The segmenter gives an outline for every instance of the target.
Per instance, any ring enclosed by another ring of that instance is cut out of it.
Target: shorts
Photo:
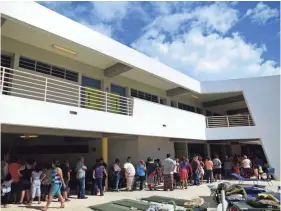
[[[41,197],[41,187],[40,186],[42,185],[35,184],[37,185],[32,185],[31,190],[31,194],[33,199],[36,197]]]
[[[52,196],[56,196],[61,194],[61,190],[62,184],[55,184],[55,183],[51,185],[50,195]]]
[[[221,168],[217,168],[213,170],[213,174],[215,175],[218,174],[216,175],[221,174]]]
[[[20,182],[16,182],[18,183],[12,183],[11,186],[11,191],[12,195],[13,193],[17,193],[17,192],[21,191],[21,186]]]
[[[61,193],[67,192],[68,191],[69,181],[65,180],[65,186],[66,186],[64,189],[62,185],[61,189]]]
[[[42,184],[41,187],[41,195],[45,195],[43,196],[49,195],[50,190],[51,186],[50,184]]]
[[[27,180],[22,180],[20,181],[21,191],[29,191],[31,188],[31,183]]]

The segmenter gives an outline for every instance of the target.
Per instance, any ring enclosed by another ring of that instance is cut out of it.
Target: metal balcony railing
[[[1,70],[0,87],[1,94],[32,99],[49,102],[91,109],[132,116],[133,112],[133,98],[129,98],[92,88],[78,85],[73,83],[65,82],[63,80],[58,80],[22,71],[0,66]]]
[[[206,122],[207,128],[212,128],[227,127],[231,127],[250,126],[254,126],[254,123],[252,118],[251,115],[229,115],[227,116],[210,116],[206,117]]]

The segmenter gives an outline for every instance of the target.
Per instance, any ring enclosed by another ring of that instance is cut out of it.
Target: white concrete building
[[[136,162],[149,156],[164,159],[168,152],[175,156],[189,156],[193,153],[199,153],[203,156],[217,152],[220,156],[245,153],[252,156],[264,153],[269,165],[276,169],[276,177],[280,179],[280,77],[276,76],[209,82],[200,82],[142,54],[69,19],[34,2],[0,2],[1,22],[1,101],[2,149],[25,157],[35,157],[40,161],[44,162],[56,157],[60,159],[69,159],[73,162],[82,154],[90,166],[94,163],[95,158],[102,156],[111,163],[117,156],[123,163],[128,155]]]

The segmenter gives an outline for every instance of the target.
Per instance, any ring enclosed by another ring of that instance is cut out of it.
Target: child
[[[11,185],[13,181],[12,178],[11,174],[8,173],[8,174],[4,180],[2,184],[1,192],[2,194],[2,198],[1,200],[4,207],[6,208],[10,198],[11,192]]]
[[[255,178],[259,178],[258,167],[259,166],[254,166],[254,167],[253,171],[254,175]]]
[[[234,165],[233,169],[234,167],[234,172],[238,175],[240,176],[240,167],[239,163],[234,164]]]
[[[262,165],[258,165],[258,178],[261,179],[262,179],[263,171],[263,170],[261,166]]]
[[[32,203],[35,197],[38,197],[38,204],[42,203],[41,202],[41,182],[45,177],[47,175],[43,175],[37,165],[34,171],[33,171],[30,179],[31,185],[31,191],[32,195],[31,199],[29,203],[29,205],[32,205]]]

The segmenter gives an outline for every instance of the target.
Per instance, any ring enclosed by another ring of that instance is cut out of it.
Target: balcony
[[[252,118],[251,115],[230,115],[226,116],[212,116],[206,117],[206,124],[207,128],[216,128],[228,127],[232,127],[251,126],[255,126]]]
[[[74,83],[65,82],[63,80],[58,80],[47,77],[44,77],[39,75],[0,66],[1,67],[0,90],[2,94],[11,96],[27,98],[42,101],[78,107],[113,113],[132,116],[133,112],[133,98],[128,98],[115,94],[88,87],[81,86]]]

